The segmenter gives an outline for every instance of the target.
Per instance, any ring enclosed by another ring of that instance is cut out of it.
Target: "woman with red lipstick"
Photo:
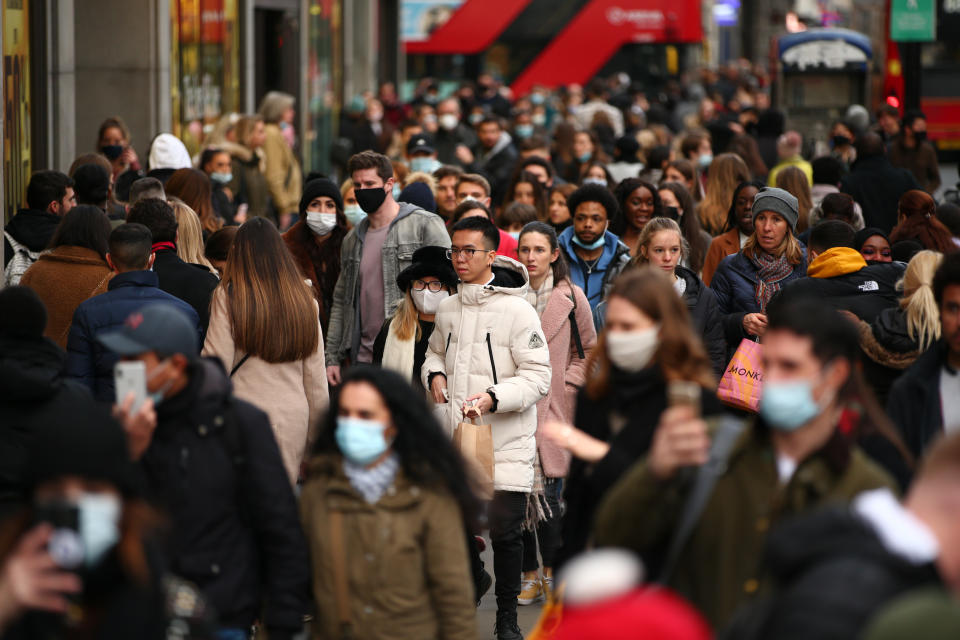
[[[804,248],[794,235],[799,215],[797,198],[782,189],[766,187],[759,191],[752,205],[754,230],[738,253],[728,256],[720,263],[711,283],[711,287],[717,296],[729,353],[735,350],[742,339],[760,337],[765,333],[767,325],[766,306],[773,295],[789,282],[806,274],[806,260]]]

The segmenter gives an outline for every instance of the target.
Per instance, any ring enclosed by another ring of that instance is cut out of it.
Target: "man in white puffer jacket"
[[[516,614],[520,583],[523,546],[521,529],[534,477],[536,414],[536,403],[548,393],[551,380],[551,365],[538,314],[525,298],[529,279],[524,266],[509,258],[494,255],[500,240],[496,227],[485,217],[465,217],[453,227],[451,260],[461,282],[457,294],[440,303],[421,374],[425,386],[439,405],[449,401],[446,427],[452,431],[465,415],[487,414],[482,420],[492,425],[495,459],[494,482],[495,493],[489,511],[498,610],[496,628],[497,640],[521,639]]]

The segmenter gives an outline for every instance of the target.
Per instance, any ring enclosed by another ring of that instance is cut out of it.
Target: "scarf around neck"
[[[795,268],[787,259],[785,254],[777,258],[763,251],[757,250],[750,259],[759,272],[755,288],[755,299],[761,311],[765,313],[767,303],[781,289],[780,282],[789,276]]]

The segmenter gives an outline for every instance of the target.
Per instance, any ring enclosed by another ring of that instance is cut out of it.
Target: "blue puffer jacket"
[[[629,248],[618,239],[616,235],[608,231],[605,232],[604,252],[595,265],[589,266],[576,254],[573,241],[574,229],[572,225],[559,234],[558,241],[566,256],[570,267],[570,280],[584,291],[594,316],[594,323],[598,333],[604,327],[604,307],[600,304],[608,297],[614,281],[629,263],[630,259]]]
[[[743,338],[749,337],[742,327],[743,318],[746,314],[762,312],[755,298],[758,268],[741,252],[727,256],[721,262],[711,282],[710,287],[716,295],[729,352],[736,349]],[[781,289],[789,282],[805,276],[807,266],[805,256],[803,261],[794,268],[793,272],[780,282]]]
[[[129,315],[150,303],[167,302],[186,314],[197,327],[199,349],[201,332],[198,315],[191,305],[159,289],[157,275],[151,271],[132,271],[115,275],[109,282],[108,291],[85,301],[79,305],[74,314],[67,342],[67,352],[66,376],[75,379],[89,387],[98,401],[113,403],[115,399],[113,368],[119,358],[96,341],[97,334],[121,327]]]

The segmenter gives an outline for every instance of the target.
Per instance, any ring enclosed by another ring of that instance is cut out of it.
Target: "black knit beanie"
[[[301,217],[305,216],[306,210],[312,200],[318,197],[324,196],[329,197],[334,200],[338,211],[343,211],[343,203],[340,191],[336,184],[327,178],[317,178],[307,183],[304,187],[302,196],[299,205],[299,212]]]

